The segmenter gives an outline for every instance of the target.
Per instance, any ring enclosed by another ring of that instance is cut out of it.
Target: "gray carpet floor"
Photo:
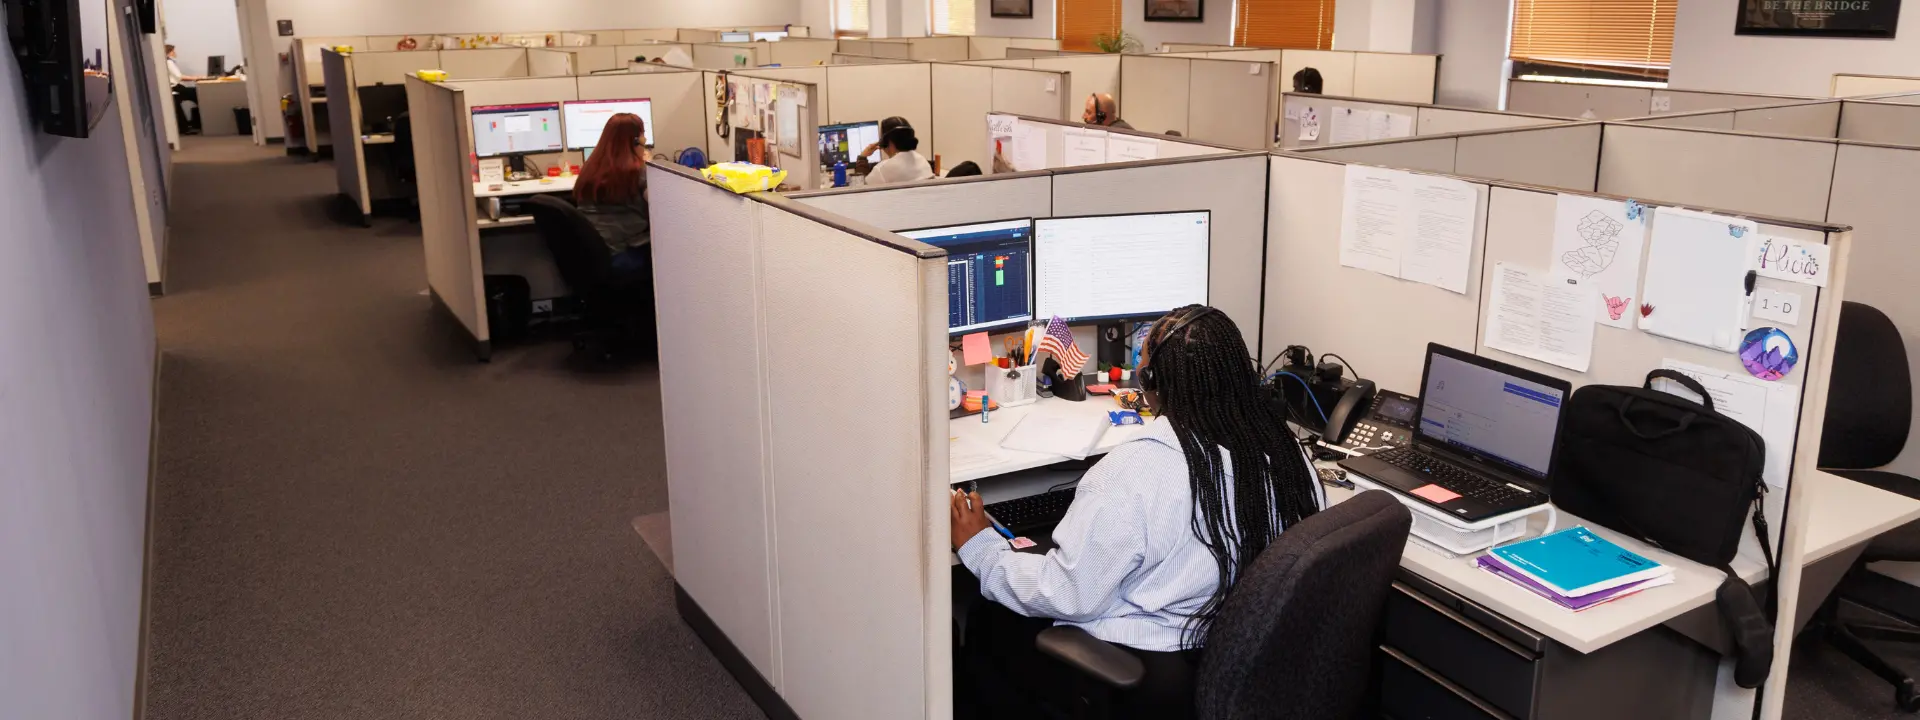
[[[478,364],[449,321],[430,312],[417,225],[381,218],[370,230],[342,224],[327,211],[336,187],[332,168],[233,138],[189,138],[174,170],[167,296],[154,303],[162,352],[147,717],[155,720],[481,718],[761,718],[746,695],[676,615],[668,572],[633,530],[635,517],[667,509],[656,375],[650,367],[595,372],[575,367],[565,340],[497,351],[492,364]]]

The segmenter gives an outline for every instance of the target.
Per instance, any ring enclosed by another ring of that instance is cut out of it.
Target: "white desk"
[[[577,176],[567,175],[559,177],[496,183],[474,182],[473,187],[475,198],[485,198],[565,192],[571,192]]]
[[[362,135],[362,145],[372,145],[391,144],[395,142],[395,135],[392,133],[381,133],[377,134]]]
[[[1675,582],[1578,613],[1571,613],[1510,582],[1478,569],[1471,558],[1451,558],[1410,542],[1400,565],[1493,611],[1585,654],[1713,603],[1724,576],[1720,571],[1675,556],[1605,528],[1560,512],[1558,528],[1582,525],[1630,550],[1675,568]],[[1920,517],[1920,502],[1825,473],[1812,474],[1805,495],[1810,503],[1806,540],[1808,562],[1818,561]],[[991,464],[953,468],[950,478],[957,483],[1039,468],[1072,459],[1062,456],[1001,449],[998,445],[1025,415],[1042,406],[1056,413],[1064,403],[1077,412],[1101,416],[1117,407],[1110,397],[1094,396],[1082,404],[1047,398],[1034,405],[991,412],[988,424],[973,416],[950,420],[952,442],[997,450],[1000,458]],[[1733,561],[1734,570],[1751,584],[1767,579],[1767,570],[1761,560],[1743,555]],[[1094,450],[1098,455],[1140,435],[1140,426],[1108,429]],[[1351,496],[1352,492],[1329,487],[1328,500],[1337,503]],[[1544,530],[1545,513],[1532,517],[1529,532]]]
[[[229,79],[214,81],[201,81],[195,84],[201,122],[201,132],[203,136],[252,134],[252,127],[241,128],[236,121],[234,109],[248,107],[248,82],[244,80]]]

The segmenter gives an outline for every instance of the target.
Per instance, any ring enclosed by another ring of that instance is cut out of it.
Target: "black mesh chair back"
[[[1870,305],[1844,301],[1841,312],[1819,459],[1821,468],[1856,470],[1882,467],[1892,462],[1904,449],[1912,421],[1913,390],[1907,353],[1899,330],[1887,315]]]

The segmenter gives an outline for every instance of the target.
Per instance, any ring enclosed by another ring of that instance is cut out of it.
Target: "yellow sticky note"
[[[993,357],[987,332],[979,332],[963,336],[963,357],[965,365],[976,365],[990,363]]]

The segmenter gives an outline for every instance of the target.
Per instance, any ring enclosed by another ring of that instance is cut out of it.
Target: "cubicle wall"
[[[1843,101],[1837,135],[1838,139],[1864,142],[1910,146],[1920,146],[1920,105],[1911,104],[1918,96]]]
[[[1828,139],[1836,137],[1843,104],[1837,101],[1795,101],[1784,105],[1686,113],[1660,114],[1627,121],[1642,124],[1675,127],[1688,127]]]
[[[326,106],[330,127],[338,130],[333,162],[339,191],[365,216],[372,211],[364,165],[364,151],[357,89],[360,85],[355,74],[361,53],[341,54],[329,48],[322,51],[322,65],[329,101]],[[413,53],[364,53],[370,58],[365,64],[370,68],[393,64],[372,58],[381,55],[409,55]]]
[[[1178,132],[1193,139],[1252,149],[1270,148],[1278,110],[1278,98],[1272,76],[1275,67],[1269,63],[1143,55],[1126,55],[1121,58],[1120,114],[1134,128],[1151,133]]]
[[[444,310],[484,348],[490,346],[490,332],[487,323],[477,229],[478,215],[472,189],[471,132],[466,101],[460,89],[446,84],[429,83],[410,76],[406,81],[411,116],[415,132],[414,149],[423,245],[429,293],[436,305]]]
[[[771,68],[729,73],[702,71],[700,108],[704,114],[704,145],[709,163],[733,161],[739,151],[741,138],[735,129],[742,128],[766,134],[768,124],[774,125],[766,164],[788,171],[784,184],[798,188],[818,187],[822,182],[818,141],[818,126],[826,123],[827,111],[821,99],[828,95],[826,86],[816,83],[828,69],[823,67]],[[727,120],[728,134],[723,137],[719,132],[722,120],[712,99],[712,89],[723,76],[731,84],[734,101],[729,107]],[[758,97],[768,98],[764,109],[754,101]]]
[[[1093,166],[914,185],[795,194],[793,198],[835,213],[894,230],[1022,217],[1043,217],[1208,210],[1212,217],[1209,303],[1223,310],[1239,324],[1251,348],[1257,348],[1261,310],[1260,299],[1266,217],[1266,154],[1241,151],[1229,154],[1163,159],[1117,166]]]
[[[1323,81],[1322,91],[1329,95],[1362,99],[1431,104],[1437,91],[1439,55],[1332,50],[1239,48],[1172,44],[1177,47],[1195,49],[1171,51],[1164,56],[1276,63],[1278,70],[1272,77],[1276,94],[1292,90],[1291,79],[1296,72],[1309,67],[1319,70]]]
[[[1507,106],[1508,111],[1602,120],[1640,117],[1651,114],[1653,88],[1542,81],[1509,80]]]
[[[1920,92],[1920,77],[1911,77],[1838,73],[1833,76],[1831,87],[1831,97],[1858,97],[1902,93]]]
[[[773,195],[735,195],[680,167],[652,167],[653,260],[660,305],[657,334],[663,347],[702,347],[701,353],[663,353],[660,365],[677,586],[682,614],[749,689],[771,689],[799,718],[946,717],[951,713],[951,602],[947,569],[948,453],[945,389],[947,264],[943,251]],[[858,373],[819,373],[817,357],[863,357]],[[822,528],[819,519],[858,506],[871,520]],[[850,336],[819,331],[832,326],[863,328]],[[857,562],[847,562],[847,548],[865,547]]]
[[[694,67],[693,54],[693,46],[689,44],[668,42],[651,42],[647,43],[625,44],[615,47],[616,59],[623,67],[637,57],[646,57],[650,61],[656,58],[664,59],[665,64],[691,68]]]
[[[938,154],[943,168],[949,169],[963,162],[974,162],[986,172],[992,167],[986,115],[998,112],[1054,119],[1069,117],[1067,93],[1061,91],[1068,83],[1068,75],[1010,68],[948,63],[932,63],[930,80],[932,89],[931,155]]]
[[[805,66],[830,64],[839,44],[835,41],[828,39],[815,39],[790,37],[779,41],[769,43],[770,58],[768,63],[784,66]]]
[[[1022,68],[1070,73],[1069,89],[1066,94],[1070,112],[1068,117],[1077,117],[1084,107],[1087,98],[1096,93],[1111,94],[1124,105],[1120,80],[1122,56],[1115,54],[1067,54],[1036,58],[1014,58],[975,60],[967,64]]]
[[[1081,123],[1007,114],[988,115],[986,124],[990,129],[997,123],[1007,128],[992,138],[989,151],[999,153],[1012,169],[998,171],[994,165],[982,164],[983,172],[1024,172],[1161,159],[1237,153],[1246,149],[1130,130],[1125,130]],[[1074,138],[1073,150],[1068,149],[1068,137]]]
[[[993,59],[1010,57],[1014,49],[1059,52],[1061,45],[1059,40],[1048,38],[1027,38],[980,36],[969,36],[969,59]]]
[[[835,52],[829,64],[840,65],[877,64],[895,64],[913,62],[894,58],[883,58],[871,56],[846,54],[841,52]]]
[[[902,60],[912,60],[912,46],[903,40],[867,39],[839,39],[837,53],[888,58]]]
[[[755,68],[767,63],[762,60],[763,49],[772,43],[759,42],[751,43],[697,43],[693,45],[692,59],[694,68],[712,70],[730,70]]]
[[[1301,149],[1293,151],[1318,158],[1553,187],[1586,191],[1594,191],[1603,131],[1599,122],[1576,123],[1462,133]]]
[[[1363,100],[1316,94],[1288,93],[1283,97],[1282,112],[1283,122],[1278,143],[1281,148],[1314,147],[1346,142],[1363,141],[1575,122],[1574,118],[1546,116],[1421,104]],[[1369,123],[1370,114],[1387,114],[1391,122]],[[1353,123],[1354,127],[1345,127],[1342,123]],[[1309,119],[1304,128],[1302,118]]]

